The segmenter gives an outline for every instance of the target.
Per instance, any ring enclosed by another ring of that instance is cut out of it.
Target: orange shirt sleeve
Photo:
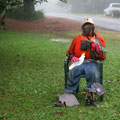
[[[74,38],[66,54],[67,56],[69,51],[71,55],[69,56],[73,56],[74,55],[75,47],[76,39]]]

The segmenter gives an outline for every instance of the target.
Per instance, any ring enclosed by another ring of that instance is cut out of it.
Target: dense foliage
[[[41,5],[43,2],[47,2],[47,0],[1,0],[0,3],[0,13],[2,13],[2,11],[6,11],[7,15],[7,16],[19,19],[26,19],[30,20],[40,18],[38,17],[43,17],[43,13],[41,11],[35,12],[35,10],[34,5],[39,2]]]
[[[0,13],[3,13],[1,12],[5,10],[6,12],[7,10],[7,16],[19,19],[26,19],[31,20],[36,19],[40,17],[40,18],[42,17],[43,19],[43,13],[40,11],[36,12],[35,10],[35,6],[33,6],[37,3],[43,4],[41,3],[46,2],[48,2],[48,0],[0,0]],[[59,0],[63,2],[67,2],[67,0]]]

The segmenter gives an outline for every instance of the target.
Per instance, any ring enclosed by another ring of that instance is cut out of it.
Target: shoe
[[[85,105],[87,106],[91,106],[92,104],[91,96],[87,96]]]

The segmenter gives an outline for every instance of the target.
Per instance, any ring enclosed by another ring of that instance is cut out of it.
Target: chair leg
[[[64,68],[65,80],[65,89],[66,87],[68,76],[68,71],[69,73],[68,66],[68,62],[66,61],[64,61]]]
[[[103,96],[104,95],[100,96],[99,100],[102,101],[103,101]]]
[[[76,95],[79,91],[79,85],[76,90]]]
[[[99,67],[100,75],[100,84],[103,85],[103,61],[100,61]],[[100,99],[98,100],[103,101],[103,95],[98,98]]]

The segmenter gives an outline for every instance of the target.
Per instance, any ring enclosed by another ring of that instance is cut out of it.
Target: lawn
[[[97,108],[93,106],[87,107],[85,106],[85,102],[83,90],[86,86],[86,83],[84,79],[81,80],[80,85],[80,90],[77,97],[81,105],[80,107],[61,108],[51,107],[56,100],[57,94],[63,93],[64,85],[64,64],[65,54],[71,42],[54,42],[49,40],[52,38],[57,38],[57,36],[48,34],[29,33],[8,31],[4,31],[0,30],[0,120],[4,119],[11,120],[72,120],[118,120],[120,117],[120,93],[119,95],[120,87],[120,34],[113,32],[99,32],[105,38],[108,52],[107,55],[107,59],[104,63],[104,85],[107,90],[104,96],[104,101],[102,102],[97,101],[99,107]],[[70,40],[78,34],[77,32],[73,34],[69,33],[71,35]]]

